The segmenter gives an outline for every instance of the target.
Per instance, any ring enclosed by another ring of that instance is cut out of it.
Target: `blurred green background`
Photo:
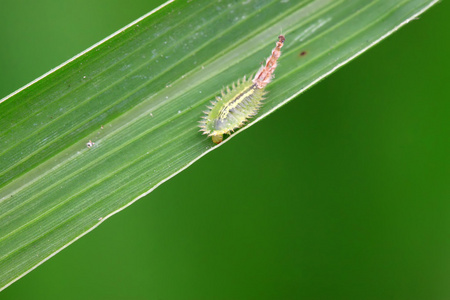
[[[267,118],[200,160],[192,166],[63,251],[0,294],[0,299],[450,299],[450,78],[449,1],[444,1],[396,33]],[[159,5],[164,1],[74,0],[2,0],[0,7],[0,99]]]

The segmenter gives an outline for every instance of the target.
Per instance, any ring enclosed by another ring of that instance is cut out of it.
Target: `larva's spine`
[[[265,65],[261,67],[252,80],[246,80],[245,76],[242,81],[238,80],[236,85],[234,82],[231,90],[228,86],[226,90],[222,90],[221,95],[216,97],[216,101],[211,101],[213,107],[208,107],[209,111],[204,111],[205,115],[200,123],[200,131],[212,137],[214,143],[219,144],[223,139],[223,134],[229,134],[244,125],[247,120],[258,112],[265,93],[264,89],[268,83],[272,80],[274,72],[277,66],[277,61],[281,54],[281,49],[285,40],[284,36],[280,35],[275,47],[272,51],[271,55],[267,58]]]

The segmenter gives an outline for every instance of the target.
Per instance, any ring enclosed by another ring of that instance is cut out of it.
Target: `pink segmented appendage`
[[[277,66],[277,61],[281,54],[281,48],[286,38],[281,34],[278,38],[278,42],[276,43],[276,47],[272,50],[272,54],[266,61],[265,66],[262,66],[253,79],[253,83],[256,84],[259,89],[263,89],[271,80],[273,76],[273,72],[274,72]]]

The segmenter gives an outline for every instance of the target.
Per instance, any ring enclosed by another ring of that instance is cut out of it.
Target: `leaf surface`
[[[318,81],[378,42],[427,9],[437,1],[414,0],[404,1],[330,0],[264,1],[178,1],[169,3],[131,24],[43,77],[4,99],[0,104],[0,259],[0,289],[5,288],[114,214],[150,192],[216,147],[209,138],[199,133],[198,122],[206,105],[226,86],[243,77],[256,72],[273,47],[280,32],[287,37],[274,81],[267,87],[269,94],[257,117],[240,131],[248,128]],[[238,131],[219,146],[226,144]]]

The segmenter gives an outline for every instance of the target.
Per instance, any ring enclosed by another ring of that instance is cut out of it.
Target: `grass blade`
[[[282,3],[270,0],[247,3],[197,1],[193,3],[174,2],[135,22],[31,84],[2,100],[0,104],[0,267],[0,287],[4,288],[116,213],[151,191],[215,148],[210,139],[199,134],[197,124],[205,106],[222,87],[256,71],[260,63],[270,52],[279,33],[283,32],[287,38],[275,81],[268,86],[270,93],[257,118],[242,130],[248,128],[309,87],[367,49],[428,8],[437,1],[343,1],[321,0]],[[225,145],[237,132],[220,145]],[[91,139],[93,147],[85,147]]]

